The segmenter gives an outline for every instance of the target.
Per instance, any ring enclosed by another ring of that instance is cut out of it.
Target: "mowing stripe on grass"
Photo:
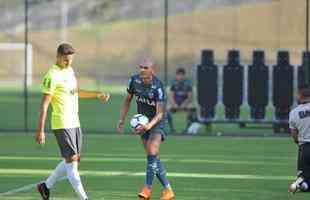
[[[209,159],[188,159],[168,158],[162,158],[161,160],[164,162],[186,163],[201,163],[222,164],[227,164],[248,165],[269,165],[267,166],[274,165],[281,166],[286,165],[290,165],[290,163],[286,162],[267,162],[269,163],[262,161],[251,161],[235,160],[231,160]],[[145,158],[126,158],[122,157],[106,158],[93,158],[87,157],[82,159],[85,162],[145,162]],[[58,157],[35,157],[31,156],[31,157],[9,156],[0,156],[0,160],[38,160],[47,161],[45,160],[54,161],[58,161],[61,159]]]
[[[191,178],[204,178],[227,179],[243,179],[266,180],[292,180],[296,177],[292,176],[281,176],[257,175],[235,174],[220,174],[198,173],[177,173],[172,172],[168,173],[169,178],[170,177]],[[81,170],[80,173],[81,175],[92,176],[145,176],[145,172],[141,172],[119,171],[108,171],[86,170]],[[40,175],[44,176],[49,174],[52,170],[34,169],[0,169],[0,175],[9,175],[7,174],[16,175]]]
[[[13,195],[20,192],[25,192],[30,190],[34,188],[35,188],[38,183],[34,183],[36,184],[30,184],[16,189],[10,190],[6,192],[0,193],[0,197],[4,196],[8,196]]]
[[[267,161],[265,160],[275,161],[273,160],[280,161],[294,160],[296,159],[296,155],[295,154],[290,156],[284,155],[279,156],[269,155],[252,154],[250,155],[242,155],[243,160],[244,159],[249,160],[260,160]],[[145,154],[140,154],[132,153],[128,154],[120,153],[115,154],[103,153],[86,153],[85,152],[84,157],[126,157],[130,158],[135,157],[140,157],[144,155]],[[226,156],[227,155],[211,153],[213,154],[204,154],[200,153],[202,154],[192,154],[188,155],[192,158],[199,159],[203,158],[204,159],[214,159],[212,158],[221,159],[225,159],[228,157]],[[172,154],[166,153],[161,156],[163,158],[184,158],[184,156],[188,156],[187,155],[181,154]],[[34,155],[31,151],[31,155]],[[56,154],[52,154],[51,156],[55,155]],[[238,156],[241,156],[241,155],[238,154]],[[20,153],[24,153],[26,152],[22,152]]]
[[[284,155],[277,156],[267,155],[256,155],[250,154],[252,155],[242,155],[242,159],[249,161],[254,161],[254,162],[258,160],[264,162],[275,162],[273,161],[280,162],[286,162],[291,161],[295,162],[296,158],[295,154],[290,156]],[[226,160],[228,156],[221,154],[192,154],[188,155],[180,154],[172,154],[166,153],[161,156],[162,159],[182,159],[187,156],[192,158],[193,159],[213,159]],[[135,153],[126,154],[120,153],[111,154],[105,153],[84,153],[83,155],[83,159],[88,158],[108,158],[112,157],[113,158],[117,157],[124,158],[141,158],[145,155],[143,153],[139,154]],[[22,151],[22,152],[15,151],[13,152],[8,151],[4,152],[0,152],[0,157],[12,157],[10,156],[6,156],[11,154],[18,155],[23,155],[26,157],[33,157],[33,152]],[[51,153],[45,152],[45,157],[54,157],[55,153],[49,154]],[[239,160],[240,156],[238,153],[238,157],[232,156],[231,155],[232,160]],[[11,156],[14,157],[16,156]]]
[[[230,174],[219,174],[197,173],[172,173],[168,173],[168,177],[183,178],[203,178],[226,179],[239,179],[274,180],[292,180],[296,177],[290,176],[268,176],[252,175]],[[105,176],[145,176],[145,172],[140,172],[118,171],[102,171],[82,170],[79,174],[86,176],[104,177]],[[52,170],[32,169],[0,169],[0,176],[3,175],[39,175],[46,176],[50,174]],[[30,184],[16,189],[10,190],[6,192],[0,193],[0,197],[3,196],[9,196],[13,195],[17,193],[29,191],[36,187],[37,183],[33,183],[35,184]],[[66,177],[64,177],[58,181],[66,180]]]
[[[10,190],[6,192],[0,193],[0,197],[3,196],[9,196],[13,195],[17,193],[30,191],[31,190],[37,186],[40,182],[37,182],[37,183],[26,185],[22,187],[15,189]],[[66,179],[68,178],[64,177],[60,179],[59,178],[58,182]]]

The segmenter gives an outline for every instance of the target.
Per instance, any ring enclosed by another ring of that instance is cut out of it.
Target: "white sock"
[[[299,185],[305,180],[301,177],[298,177],[294,183],[297,185]]]
[[[55,169],[47,179],[45,182],[46,185],[48,189],[52,188],[59,178],[63,177],[64,175],[65,177],[66,172],[65,161],[60,162],[58,165],[57,165]]]
[[[80,177],[78,170],[78,162],[76,161],[71,162],[73,163],[67,163],[65,164],[67,173],[67,177],[69,180],[69,181],[73,187],[75,191],[78,195],[80,199],[81,200],[86,200],[87,198],[86,192],[84,190]]]

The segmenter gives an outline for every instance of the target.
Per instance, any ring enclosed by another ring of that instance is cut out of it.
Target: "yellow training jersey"
[[[54,64],[51,69],[47,73],[44,77],[43,82],[42,89],[42,93],[51,95],[52,113],[51,122],[52,129],[60,129],[75,128],[80,127],[80,123],[78,113],[78,98],[77,83],[73,69],[70,67],[63,69]]]

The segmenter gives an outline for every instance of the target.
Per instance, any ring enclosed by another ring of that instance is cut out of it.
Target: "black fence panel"
[[[210,119],[214,118],[215,112],[215,107],[218,101],[218,67],[214,62],[214,54],[212,50],[203,50],[202,52],[202,56],[201,63],[197,68],[197,91],[198,97],[197,99],[200,106],[200,114],[203,118]]]
[[[265,63],[265,56],[264,51],[254,51],[253,54],[253,64],[249,66],[248,71],[248,103],[251,108],[251,118],[254,119],[263,119],[265,118],[266,108],[267,104],[268,106],[269,90],[268,92],[269,74],[268,67]]]
[[[240,114],[240,106],[242,105],[243,101],[243,92],[244,72],[244,68],[240,63],[240,52],[236,50],[230,50],[228,53],[228,61],[227,65],[224,66],[223,77],[223,103],[225,106],[225,117],[228,119],[238,119]]]

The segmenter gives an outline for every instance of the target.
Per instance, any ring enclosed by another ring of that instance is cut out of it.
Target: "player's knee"
[[[159,155],[159,149],[148,149],[147,152],[148,155]]]
[[[71,156],[70,156],[66,158],[65,159],[66,163],[71,163],[75,161],[80,162],[80,156],[76,154]]]
[[[156,143],[149,143],[147,146],[146,151],[147,149],[147,154],[150,155],[158,155],[159,153],[159,149],[160,151],[159,147],[161,146]]]

